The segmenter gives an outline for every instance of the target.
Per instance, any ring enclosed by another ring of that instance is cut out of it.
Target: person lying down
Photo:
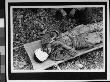
[[[45,57],[47,58],[48,58],[52,60],[58,61],[67,59],[76,55],[74,54],[77,54],[77,50],[79,50],[91,48],[98,44],[103,43],[103,23],[102,21],[100,22],[91,24],[83,25],[84,24],[77,26],[71,30],[64,33],[60,33],[59,36],[57,31],[54,31],[44,35],[42,39],[41,38],[42,51],[47,53],[49,55]],[[43,59],[47,60],[45,58]]]

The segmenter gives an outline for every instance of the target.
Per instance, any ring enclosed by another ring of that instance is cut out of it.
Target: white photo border
[[[10,38],[6,37],[6,71],[7,71],[6,74],[8,76],[8,70],[11,70],[12,73],[12,70],[8,67],[8,62],[10,62],[10,61],[8,61],[8,55],[9,53],[8,53],[8,49],[9,47],[8,47],[8,39]],[[8,20],[7,19],[8,19],[8,13],[6,13],[6,36],[8,36],[8,28],[9,26],[8,26]],[[6,5],[6,12],[8,12],[7,8],[8,9],[8,5]],[[109,22],[107,21],[107,29],[108,29],[109,24],[108,24]],[[20,72],[19,73],[24,73],[22,71]],[[108,33],[107,33],[107,38],[108,38]],[[16,73],[18,73],[17,70]],[[109,31],[107,30],[107,32]],[[56,70],[55,72],[57,72]],[[107,11],[108,11],[108,8]],[[105,55],[108,56],[108,55]],[[107,46],[107,47],[109,47]],[[105,51],[105,49],[104,50]],[[108,63],[107,64],[108,65]],[[108,13],[107,13],[108,14]],[[105,17],[105,16],[104,17]],[[108,18],[107,18],[108,19]],[[108,40],[108,39],[107,39]],[[105,40],[104,40],[105,41]],[[105,47],[105,46],[104,46]],[[108,51],[107,51],[108,52]],[[105,58],[104,59],[105,59]],[[108,59],[108,58],[107,58]],[[108,61],[108,60],[107,60]],[[107,66],[108,67],[108,66]],[[35,72],[35,71],[34,71]],[[43,71],[42,71],[43,72]],[[50,71],[51,72],[51,71]],[[75,71],[76,72],[76,71]],[[79,72],[79,71],[78,72]]]

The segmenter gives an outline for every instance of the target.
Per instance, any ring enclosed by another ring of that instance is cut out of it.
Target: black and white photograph
[[[10,14],[11,26],[11,49],[13,53],[12,55],[11,53],[11,64],[12,68],[11,70],[15,71],[17,70],[18,72],[23,70],[30,71],[28,70],[35,71],[53,70],[62,71],[84,71],[82,70],[89,71],[96,70],[100,71],[104,69],[104,28],[105,30],[104,21],[104,11],[103,13],[104,7],[102,6],[95,6],[82,7],[79,5],[77,6],[69,6],[65,7],[57,6],[52,8],[47,6],[47,9],[46,7],[42,8],[36,6],[35,8],[31,6],[32,8],[27,7],[23,6],[17,7],[12,7],[11,10]]]
[[[106,51],[107,43],[106,44],[107,34],[106,15],[106,6],[102,4],[101,5],[94,2],[91,6],[91,3],[81,3],[81,2],[76,4],[74,3],[69,4],[65,3],[61,3],[60,5],[56,5],[55,3],[49,3],[49,5],[45,5],[48,3],[39,4],[41,3],[28,3],[28,4],[24,2],[25,3],[9,3],[7,7],[8,11],[6,15],[7,20],[6,24],[6,35],[9,37],[6,37],[6,44],[8,47],[8,52],[5,52],[9,55],[7,57],[9,73],[20,73],[18,74],[33,73],[55,73],[59,72],[62,73],[72,73],[83,72],[90,73],[97,72],[95,73],[102,72],[106,73],[106,63],[107,65],[106,59],[107,55]]]

